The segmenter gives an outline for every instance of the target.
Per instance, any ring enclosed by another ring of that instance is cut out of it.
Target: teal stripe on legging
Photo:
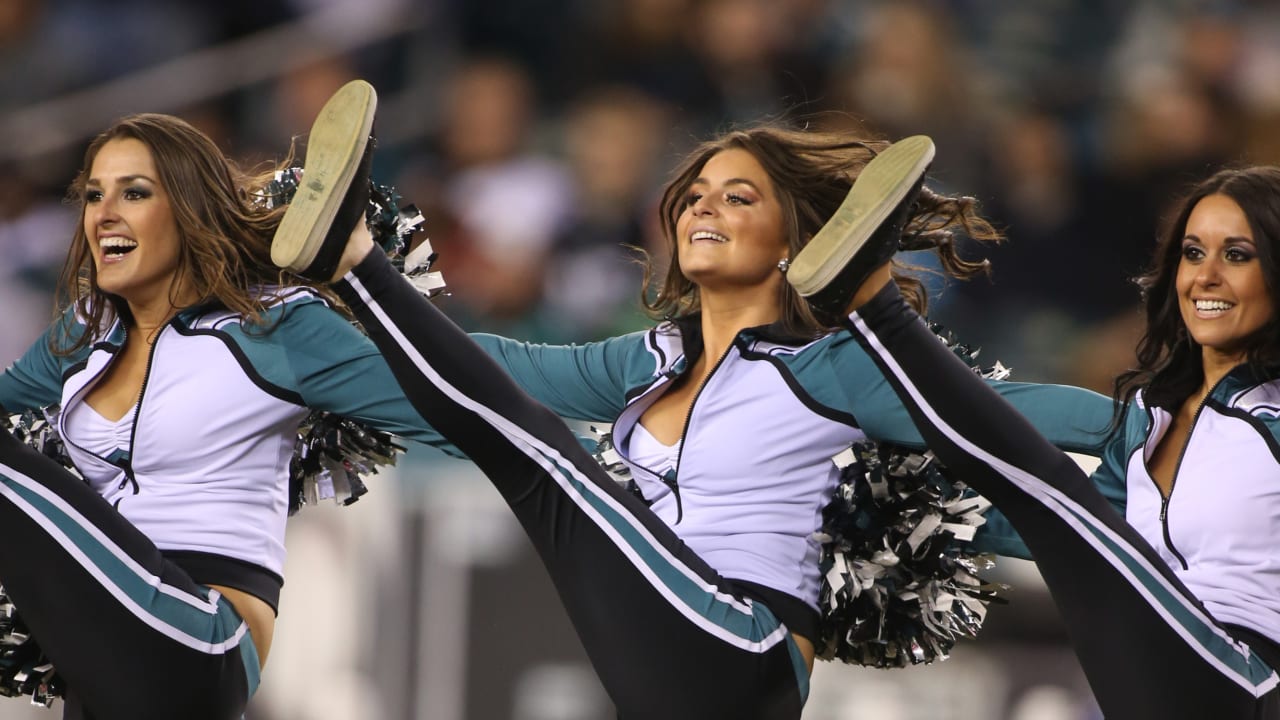
[[[214,621],[215,606],[205,598],[200,598],[163,584],[158,577],[147,572],[70,506],[38,483],[7,468],[0,467],[0,491],[44,528],[55,541],[137,616],[167,636],[191,648],[220,655],[237,644],[245,629],[237,626],[226,628]]]

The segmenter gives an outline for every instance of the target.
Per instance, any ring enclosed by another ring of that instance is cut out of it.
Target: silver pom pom
[[[428,299],[447,293],[445,282],[441,273],[431,269],[438,256],[432,250],[429,240],[425,238],[410,252],[413,236],[426,220],[414,205],[400,206],[402,199],[394,189],[369,180],[369,203],[366,211],[367,225],[375,241],[385,252],[393,264]],[[276,171],[273,180],[254,196],[256,203],[268,209],[280,207],[292,201],[304,173],[303,168],[288,168]]]
[[[816,536],[823,544],[820,637],[817,649],[820,658],[883,668],[944,661],[959,637],[975,637],[984,622],[988,603],[1004,601],[996,595],[1009,587],[986,581],[979,575],[995,566],[994,555],[976,553],[970,544],[991,503],[948,476],[932,453],[864,442],[832,459],[842,472],[841,481],[824,513],[824,525]],[[999,363],[983,370],[977,363],[978,349],[962,344],[940,325],[930,324],[934,335],[984,379],[1005,379],[1010,371]]]
[[[11,697],[28,697],[33,705],[50,707],[54,699],[63,697],[65,689],[64,682],[31,636],[13,604],[0,585],[0,696]]]
[[[985,617],[986,607],[1003,587],[985,582],[977,574],[995,564],[991,556],[974,553],[968,544],[981,524],[989,502],[946,477],[933,455],[864,442],[832,459],[842,471],[841,481],[824,515],[824,525],[815,537],[823,543],[818,657],[884,669],[945,659],[959,637],[975,637]]]
[[[290,470],[290,516],[302,507],[328,498],[341,505],[351,505],[368,491],[361,477],[376,473],[379,467],[395,465],[398,454],[406,450],[388,433],[375,430],[359,422],[325,412],[315,411],[301,425]]]

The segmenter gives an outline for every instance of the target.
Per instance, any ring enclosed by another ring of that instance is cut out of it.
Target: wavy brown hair
[[[1257,166],[1222,170],[1194,186],[1181,200],[1160,234],[1149,271],[1135,280],[1141,290],[1146,327],[1137,347],[1137,367],[1120,374],[1115,381],[1114,398],[1121,408],[1145,386],[1147,400],[1164,407],[1180,404],[1203,382],[1201,347],[1189,336],[1180,311],[1176,280],[1188,219],[1197,204],[1208,195],[1221,194],[1233,199],[1243,211],[1252,233],[1269,298],[1274,308],[1280,309],[1280,260],[1276,246],[1280,239],[1280,166]],[[1276,312],[1268,323],[1245,340],[1246,360],[1261,374],[1273,374],[1280,363],[1280,312]]]
[[[98,288],[95,267],[84,229],[85,189],[94,160],[105,144],[116,139],[135,139],[147,146],[172,209],[179,235],[178,282],[174,283],[171,300],[176,303],[178,290],[191,290],[197,305],[214,303],[240,314],[254,324],[261,324],[267,298],[261,297],[265,287],[282,284],[282,275],[270,260],[270,244],[285,208],[268,209],[254,202],[253,193],[263,188],[276,169],[248,172],[226,157],[209,137],[185,121],[174,116],[147,113],[126,116],[95,137],[86,150],[83,166],[69,189],[68,200],[78,206],[80,219],[59,280],[59,309],[73,306],[89,328],[101,328],[111,312],[132,324],[126,302]],[[82,334],[67,346],[53,346],[50,350],[65,356],[93,341],[93,331]]]
[[[732,149],[746,150],[760,163],[774,185],[781,204],[790,257],[794,258],[840,206],[862,168],[889,143],[857,139],[841,134],[795,130],[771,125],[735,130],[700,145],[680,165],[664,188],[659,209],[662,232],[670,262],[660,286],[653,292],[651,283],[659,272],[652,258],[647,256],[642,304],[647,313],[655,319],[682,317],[700,312],[699,287],[684,276],[678,261],[676,223],[685,208],[687,193],[707,162],[718,153]],[[1000,235],[978,212],[974,198],[939,195],[925,188],[918,197],[913,214],[904,231],[903,246],[911,250],[932,249],[937,254],[947,275],[964,279],[987,270],[987,262],[961,259],[954,246],[957,233],[979,241],[999,241]],[[781,322],[788,334],[815,337],[839,326],[838,318],[818,317],[806,301],[787,283],[783,283],[780,300]],[[927,306],[927,295],[921,281],[895,270],[894,277],[910,304],[923,314]]]

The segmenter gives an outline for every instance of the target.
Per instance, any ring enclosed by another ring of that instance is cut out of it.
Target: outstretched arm
[[[62,338],[67,335],[62,319],[53,323],[28,349],[20,358],[0,374],[0,411],[15,413],[43,408],[60,402],[63,370],[68,365],[80,361],[89,351],[88,347],[71,358],[60,358],[51,352],[49,344],[50,338]],[[71,324],[72,332],[84,332],[84,326],[77,324]]]
[[[597,342],[577,345],[549,345],[523,342],[488,334],[471,334],[472,338],[504,369],[525,392],[561,416],[580,420],[612,422],[625,407],[627,387],[653,377],[657,364],[645,350],[645,333],[634,333]]]
[[[988,380],[989,385],[1023,415],[1042,436],[1061,450],[1083,456],[1082,464],[1114,450],[1116,444],[1109,433],[1113,410],[1112,400],[1097,393],[1073,386]],[[877,441],[917,448],[924,447],[922,438],[895,392],[866,353],[854,343],[837,343],[839,372],[852,412],[868,436]],[[1029,560],[1030,555],[1018,534],[1000,511],[993,507],[985,516],[986,522],[974,542],[980,550]],[[1123,477],[1109,470],[1104,458],[1104,465],[1094,476],[1095,485],[1122,514],[1125,495]]]
[[[1100,457],[1106,445],[1113,408],[1111,399],[1094,392],[1073,386],[988,380],[988,384],[1026,418],[1042,436],[1064,451]],[[897,395],[869,356],[855,342],[833,342],[833,359],[850,412],[857,418],[862,429],[874,440],[914,447],[923,447],[923,439]]]

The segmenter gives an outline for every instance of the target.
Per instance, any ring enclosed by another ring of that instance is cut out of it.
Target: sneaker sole
[[[303,176],[300,185],[273,238],[271,256],[275,265],[296,272],[303,272],[316,258],[362,158],[372,129],[377,100],[373,87],[365,81],[355,80],[344,85],[324,105],[313,124],[307,143]]]
[[[810,297],[820,292],[833,281],[922,176],[934,157],[935,148],[931,139],[925,136],[912,136],[894,143],[871,160],[862,170],[842,204],[828,221],[794,259],[787,272],[786,278],[802,297]]]

